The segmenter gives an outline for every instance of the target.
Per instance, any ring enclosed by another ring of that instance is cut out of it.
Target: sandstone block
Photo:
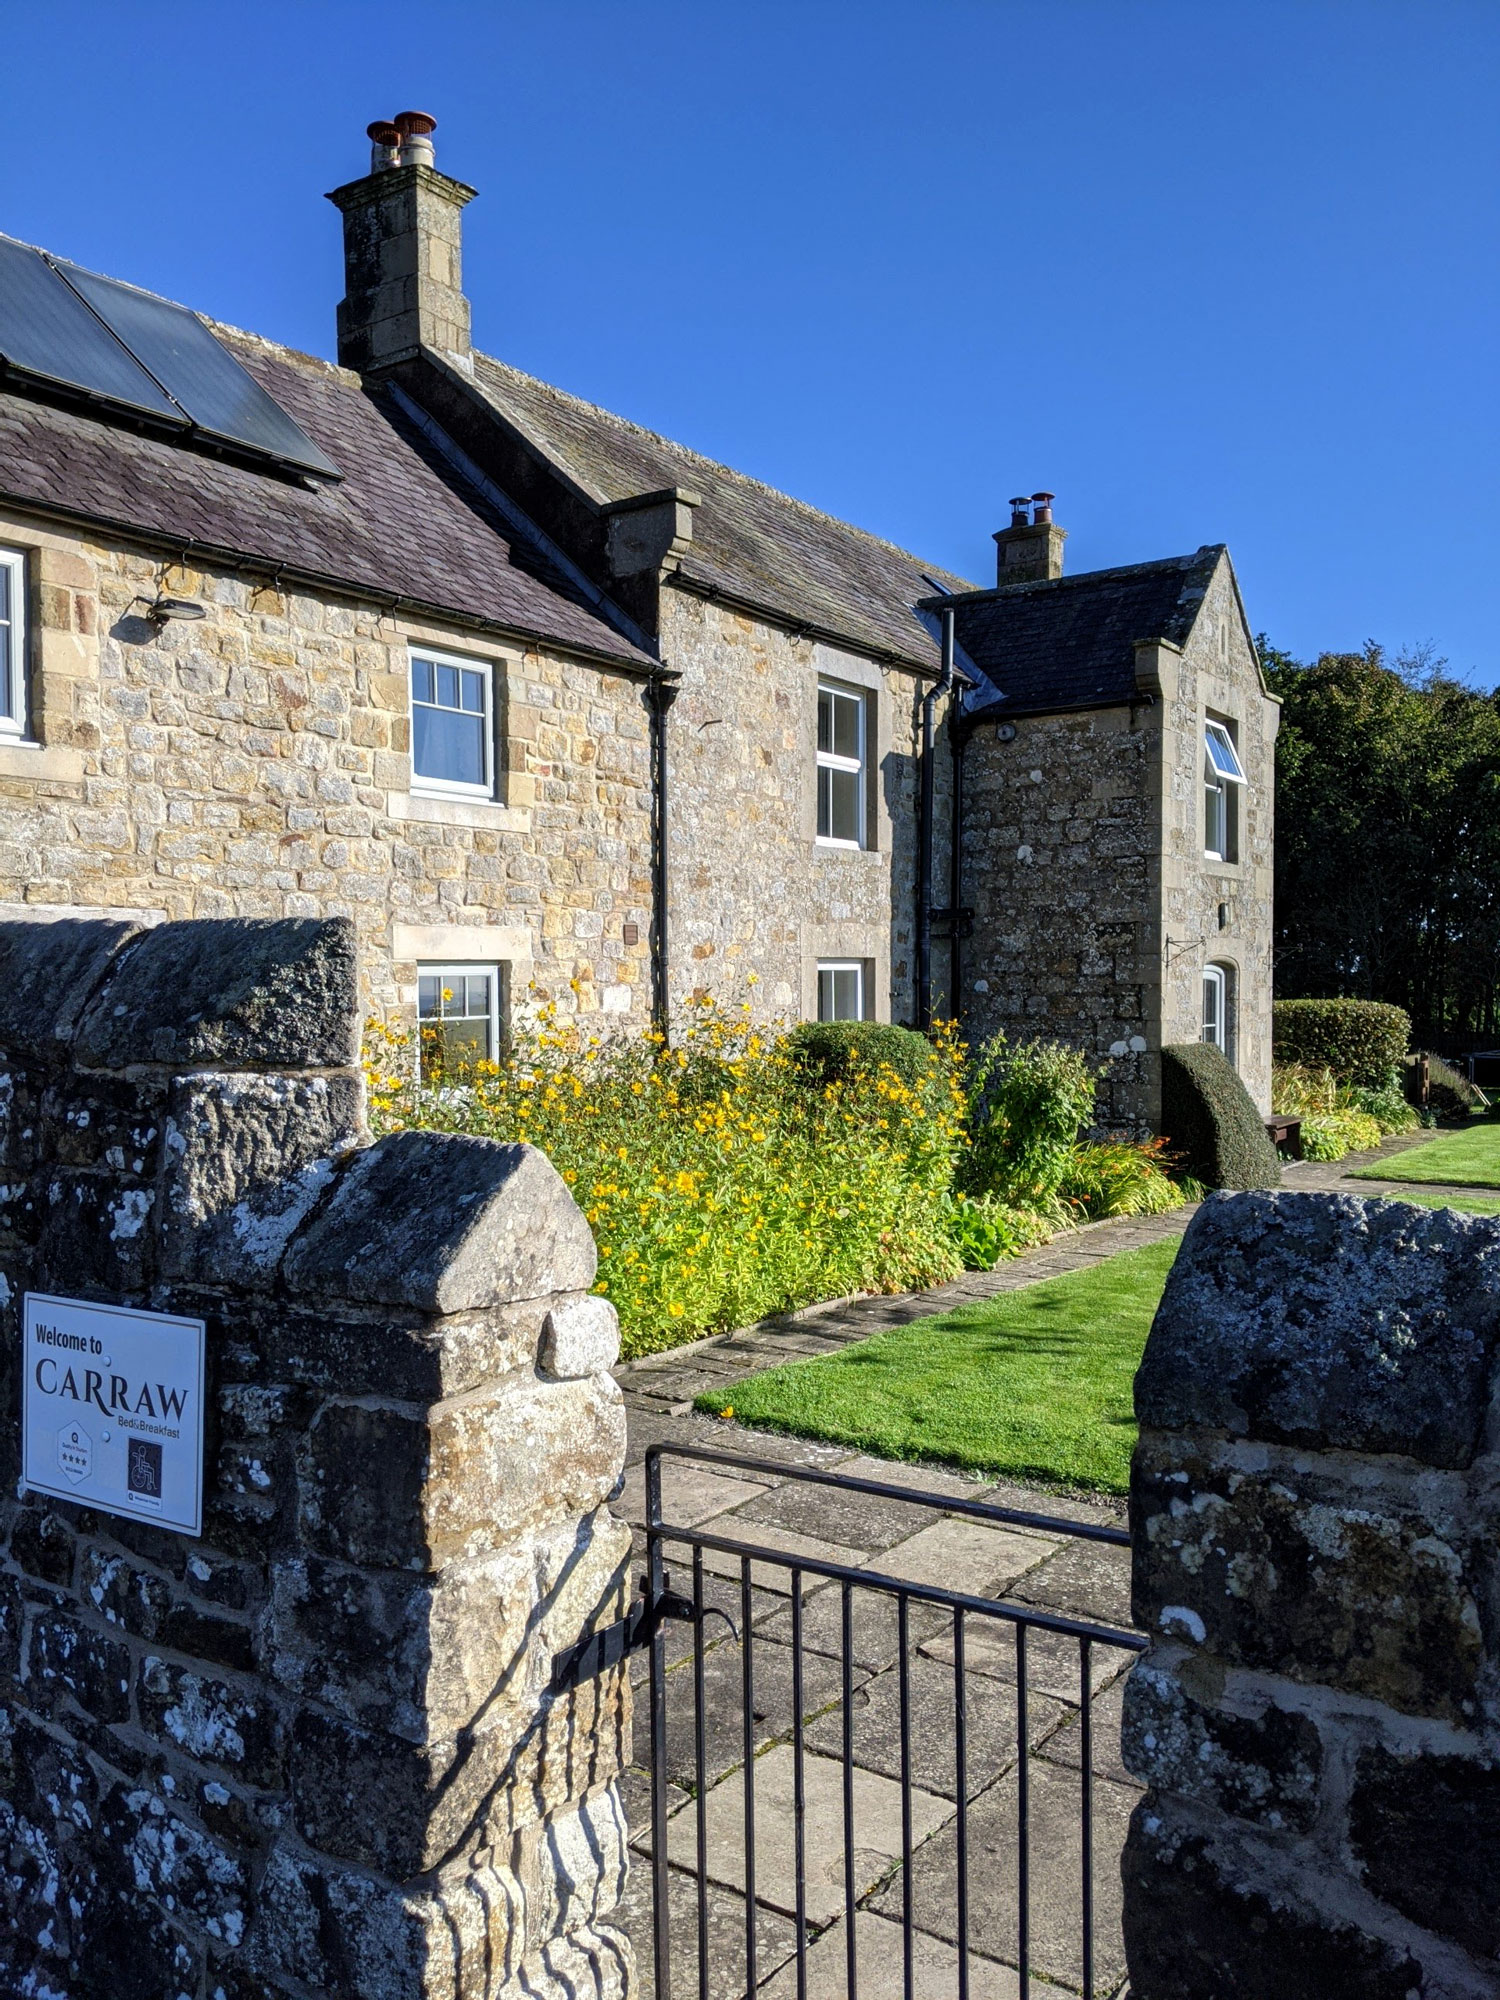
[[[1489,1758],[1427,1754],[1402,1757],[1377,1744],[1360,1752],[1349,1810],[1351,1845],[1366,1884],[1375,1894],[1421,1926],[1449,1938],[1484,1960],[1500,1958],[1500,1910],[1495,1887],[1500,1877],[1500,1772]]]
[[[346,1067],[358,1060],[359,1018],[355,931],[349,920],[220,918],[166,924],[143,934],[116,960],[110,977],[90,1002],[76,1031],[76,1059],[88,1067],[122,1068],[131,1063],[241,1067]]]
[[[341,1175],[332,1198],[294,1242],[285,1260],[284,1277],[295,1294],[325,1293],[373,1303],[404,1304],[441,1313],[473,1311],[555,1291],[586,1291],[594,1280],[596,1257],[592,1235],[570,1192],[545,1156],[532,1147],[420,1130],[393,1133],[356,1157]]]
[[[139,934],[139,927],[123,921],[65,919],[48,923],[16,921],[0,924],[0,1048],[10,1057],[48,1062],[63,1057],[86,1007],[122,947]]]
[[[580,1377],[610,1369],[619,1357],[620,1335],[617,1311],[609,1301],[593,1295],[559,1302],[548,1313],[543,1324],[538,1364],[543,1373],[556,1378]]]
[[[127,1646],[97,1631],[59,1607],[33,1613],[23,1684],[37,1706],[50,1713],[58,1711],[59,1702],[68,1697],[97,1721],[109,1724],[128,1719],[131,1660]]]
[[[299,1518],[308,1547],[352,1563],[401,1569],[431,1568],[503,1547],[508,1540],[568,1515],[592,1513],[612,1489],[624,1456],[624,1402],[612,1378],[595,1376],[572,1382],[520,1381],[487,1398],[449,1402],[428,1414],[331,1402],[321,1411],[307,1439],[300,1480]]]
[[[1337,1195],[1257,1192],[1210,1198],[1193,1219],[1167,1284],[1136,1380],[1136,1413],[1141,1425],[1169,1429],[1217,1429],[1242,1437],[1347,1450],[1403,1454],[1438,1467],[1466,1467],[1479,1447],[1489,1400],[1491,1363],[1500,1329],[1500,1220]]]
[[[226,1767],[249,1783],[269,1789],[284,1779],[285,1734],[281,1716],[264,1692],[253,1692],[148,1654],[142,1661],[139,1676],[140,1722],[198,1762]]]
[[[363,1087],[356,1072],[310,1076],[271,1076],[252,1073],[188,1076],[174,1080],[164,1146],[166,1161],[161,1236],[161,1266],[167,1277],[192,1277],[202,1282],[265,1288],[273,1277],[285,1246],[333,1177],[336,1161],[363,1137]]]
[[[1138,1659],[1125,1684],[1121,1753],[1129,1771],[1156,1790],[1177,1793],[1275,1830],[1307,1832],[1316,1816],[1323,1755],[1318,1729],[1307,1717],[1279,1707],[1265,1698],[1239,1714],[1222,1707],[1223,1669],[1170,1648]],[[1205,1699],[1196,1699],[1189,1687],[1198,1687]]]
[[[1213,1838],[1148,1798],[1135,1808],[1121,1864],[1125,1887],[1124,1924],[1132,2000],[1331,2000],[1335,1995],[1366,2000],[1407,2000],[1426,1989],[1422,1965],[1397,1943],[1363,1933],[1352,1919],[1331,1920],[1288,1880],[1276,1878],[1230,1842]]]
[[[1133,1607],[1136,1622],[1158,1637],[1190,1641],[1232,1665],[1274,1672],[1382,1700],[1405,1713],[1471,1721],[1476,1716],[1483,1641],[1465,1544],[1451,1522],[1424,1511],[1399,1489],[1350,1491],[1339,1477],[1283,1453],[1254,1473],[1237,1461],[1251,1448],[1202,1455],[1174,1438],[1144,1434],[1132,1469]]]

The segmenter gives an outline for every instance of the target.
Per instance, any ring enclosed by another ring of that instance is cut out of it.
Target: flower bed
[[[1092,1107],[1093,1078],[1083,1058],[1047,1045],[986,1048],[972,1062],[950,1026],[928,1039],[891,1027],[846,1033],[766,1030],[703,1001],[669,1048],[658,1035],[612,1040],[580,1033],[547,1005],[502,1063],[478,1063],[444,1077],[435,1044],[425,1049],[420,1083],[412,1038],[372,1022],[366,1052],[372,1124],[378,1132],[414,1125],[533,1143],[546,1152],[578,1198],[600,1245],[598,1289],[618,1306],[625,1356],[637,1356],[829,1297],[926,1288],[970,1268],[986,1268],[1094,1215],[1158,1212],[1185,1198],[1164,1169],[1159,1146],[1077,1144],[1077,1129]]]

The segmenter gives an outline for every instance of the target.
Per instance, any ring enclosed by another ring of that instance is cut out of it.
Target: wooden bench
[[[1303,1149],[1301,1131],[1302,1120],[1298,1117],[1273,1116],[1264,1121],[1267,1134],[1278,1150],[1294,1160],[1303,1159]]]

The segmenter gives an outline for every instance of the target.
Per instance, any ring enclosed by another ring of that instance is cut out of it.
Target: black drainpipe
[[[952,689],[954,677],[954,610],[946,606],[941,613],[941,675],[922,698],[922,711],[917,916],[916,1026],[925,1032],[932,1024],[931,978],[933,842],[934,836],[934,711],[937,700]]]
[[[948,1013],[950,1018],[958,1018],[961,972],[961,943],[965,918],[961,910],[962,894],[962,806],[965,735],[962,716],[950,717],[949,727],[952,762],[952,809],[950,855],[949,932],[949,980]]]
[[[646,685],[645,693],[651,717],[653,915],[651,941],[653,994],[652,1013],[654,1028],[665,1038],[670,1030],[669,960],[668,787],[667,716],[680,690],[676,680],[655,675]]]

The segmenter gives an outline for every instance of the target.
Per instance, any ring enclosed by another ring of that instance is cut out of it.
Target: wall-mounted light
[[[170,621],[184,621],[189,622],[201,620],[207,615],[203,604],[195,600],[166,596],[159,596],[148,606],[147,617],[159,627]]]

